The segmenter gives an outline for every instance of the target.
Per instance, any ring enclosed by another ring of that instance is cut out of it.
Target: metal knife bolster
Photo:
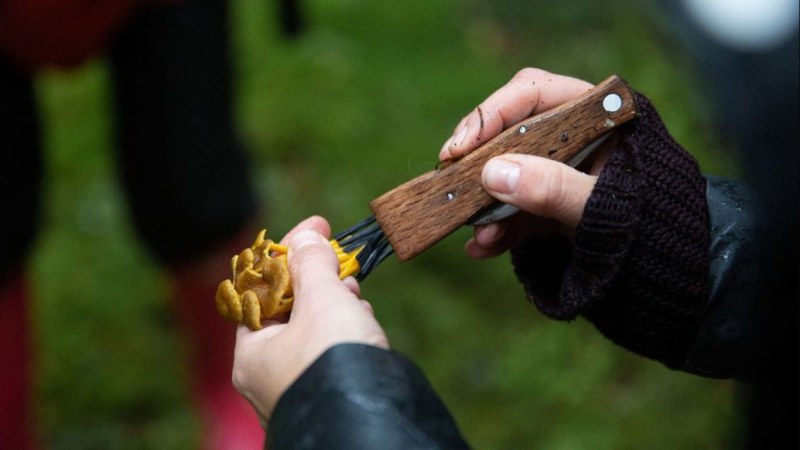
[[[520,153],[541,156],[568,163],[586,154],[585,148],[614,129],[638,116],[638,109],[633,92],[621,78],[612,76],[577,98],[556,108],[522,121],[506,130],[479,148],[453,163],[415,178],[373,200],[370,204],[370,208],[400,261],[411,259],[463,225],[476,220],[477,214],[498,203],[481,186],[481,169],[490,158],[506,153]]]

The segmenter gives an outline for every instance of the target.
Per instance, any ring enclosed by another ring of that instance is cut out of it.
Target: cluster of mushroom
[[[215,299],[217,310],[222,317],[235,322],[244,324],[250,329],[255,331],[262,328],[262,320],[274,318],[279,315],[290,312],[293,304],[293,294],[287,262],[288,247],[265,238],[267,230],[261,230],[251,247],[245,249],[231,260],[232,278],[222,281],[217,288]],[[331,240],[331,245],[339,258],[340,268],[339,275],[342,279],[359,271],[359,264],[356,257],[360,249],[350,253],[345,252],[336,240]]]

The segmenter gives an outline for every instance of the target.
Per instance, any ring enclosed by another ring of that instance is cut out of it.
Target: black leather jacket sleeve
[[[747,184],[709,176],[707,186],[707,198],[710,222],[709,269],[709,292],[708,299],[694,344],[683,368],[687,371],[710,377],[733,377],[741,380],[752,381],[754,371],[757,365],[755,361],[758,351],[756,347],[758,341],[754,335],[755,302],[758,297],[759,275],[759,219],[752,192]]]
[[[281,397],[270,419],[268,430],[268,448],[273,449],[461,449],[468,448],[449,412],[419,369],[410,361],[399,353],[361,344],[340,344],[329,349],[309,367]]]

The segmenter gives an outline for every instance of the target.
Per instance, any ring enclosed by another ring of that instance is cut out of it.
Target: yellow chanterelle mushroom
[[[291,311],[293,303],[293,295],[287,263],[287,247],[265,238],[266,230],[262,230],[251,247],[245,249],[231,260],[232,278],[221,282],[218,287],[215,297],[216,307],[221,316],[232,321],[245,324],[251,330],[261,329],[262,320],[269,319]],[[336,240],[331,240],[331,245],[337,254],[340,265],[340,279],[358,273],[359,265],[356,256],[360,250],[348,253],[341,248]]]

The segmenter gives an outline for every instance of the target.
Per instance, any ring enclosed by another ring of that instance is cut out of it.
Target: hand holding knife
[[[516,212],[515,208],[500,203],[485,191],[481,183],[481,172],[487,161],[496,156],[511,153],[536,155],[575,166],[603,142],[612,130],[637,117],[638,110],[633,92],[621,78],[612,76],[583,94],[557,107],[526,119],[507,129],[488,142],[461,158],[411,180],[382,195],[370,203],[373,216],[338,234],[335,238],[346,251],[360,251],[357,258],[361,266],[358,278],[363,279],[384,259],[394,251],[402,262],[411,259],[465,224],[477,225],[499,220]]]

